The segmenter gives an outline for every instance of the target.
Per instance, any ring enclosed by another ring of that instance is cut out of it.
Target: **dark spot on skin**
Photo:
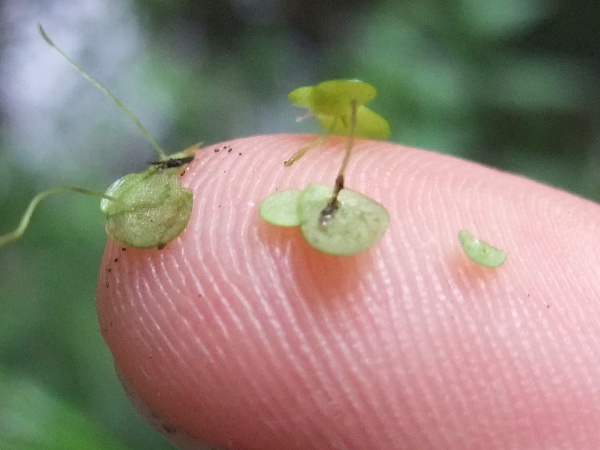
[[[240,153],[238,153],[239,156],[243,156],[242,155],[241,151]]]
[[[230,147],[229,146],[228,153],[231,153],[233,149]]]
[[[115,263],[118,262],[119,258],[115,258],[114,261]]]
[[[108,268],[108,272],[111,273],[112,271],[112,269],[110,268]]]
[[[124,247],[121,248],[122,251],[126,251],[128,249]]]
[[[170,425],[163,424],[162,427],[162,428],[166,433],[171,434],[176,432],[177,430],[176,428]]]
[[[217,153],[221,150],[219,148],[215,148],[214,151],[216,153]]]

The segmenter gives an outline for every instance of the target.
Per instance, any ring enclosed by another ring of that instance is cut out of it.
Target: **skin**
[[[316,252],[303,241],[298,229],[267,225],[258,216],[259,202],[276,189],[301,189],[311,182],[333,183],[344,152],[345,139],[333,137],[289,169],[282,165],[291,152],[314,140],[314,136],[281,135],[246,138],[225,143],[234,151],[214,153],[212,146],[200,151],[182,178],[183,185],[194,189],[194,212],[182,235],[162,250],[125,249],[109,240],[100,272],[97,305],[101,329],[129,395],[150,421],[170,439],[187,448],[200,448],[203,441],[220,448],[273,449],[343,448],[396,449],[600,448],[600,206],[591,202],[526,179],[439,154],[382,142],[357,140],[346,174],[347,186],[371,196],[389,208],[390,227],[380,242],[365,252],[349,257],[335,257]],[[481,267],[464,255],[456,235],[464,227],[508,252],[507,262],[497,270]]]

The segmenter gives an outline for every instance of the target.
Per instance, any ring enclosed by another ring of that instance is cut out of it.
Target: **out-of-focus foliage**
[[[125,450],[126,448],[91,421],[66,403],[50,395],[37,385],[26,380],[20,379],[13,379],[2,372],[0,379],[0,448],[7,450],[32,450],[36,449],[51,450]]]
[[[54,184],[77,184],[100,191],[125,173],[142,170],[153,157],[151,146],[114,106],[75,74],[36,34],[40,22],[57,44],[110,88],[141,120],[171,153],[201,141],[209,143],[245,135],[275,132],[319,132],[315,124],[294,122],[300,111],[289,105],[285,95],[294,88],[328,79],[357,78],[375,85],[380,95],[369,105],[391,121],[392,141],[449,153],[522,174],[600,201],[600,32],[600,3],[596,0],[356,0],[183,1],[133,0],[33,0],[0,3],[0,233],[12,228],[34,193]],[[0,250],[0,364],[2,371],[31,382],[131,448],[157,449],[170,447],[132,411],[113,371],[110,355],[99,334],[94,309],[95,281],[105,239],[103,219],[96,200],[68,194],[47,200],[33,216],[31,227],[20,242]],[[5,406],[0,412],[0,426],[13,426],[4,419],[30,413]],[[0,398],[13,386],[1,379]],[[38,427],[40,433],[52,434],[51,428]]]

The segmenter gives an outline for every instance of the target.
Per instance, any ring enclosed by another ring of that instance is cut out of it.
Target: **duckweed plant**
[[[473,234],[463,228],[458,234],[459,241],[464,251],[469,258],[475,262],[485,267],[492,268],[496,268],[502,265],[505,261],[507,257],[507,253],[505,251],[495,247],[485,241],[476,238]]]
[[[64,192],[74,192],[101,198],[100,208],[107,216],[106,231],[111,238],[126,246],[141,248],[162,248],[178,236],[186,226],[191,215],[193,199],[192,191],[181,186],[180,175],[187,165],[192,162],[197,146],[169,156],[136,117],[106,88],[88,73],[82,69],[54,43],[40,25],[39,31],[44,40],[62,56],[75,70],[112,100],[137,126],[151,143],[158,156],[158,161],[153,162],[145,172],[128,174],[114,182],[104,194],[73,186],[57,186],[37,194],[31,201],[19,224],[15,230],[0,237],[0,247],[20,238],[26,230],[36,207],[42,200],[51,195]]]
[[[348,136],[344,158],[333,187],[314,183],[302,190],[286,190],[271,194],[260,205],[259,213],[264,220],[277,226],[299,226],[302,234],[307,243],[316,249],[332,255],[350,255],[363,251],[375,244],[384,235],[389,223],[389,216],[385,207],[366,195],[345,188],[345,170],[350,159],[355,137],[386,139],[390,133],[390,127],[385,119],[363,105],[376,96],[376,89],[369,84],[358,80],[328,80],[313,86],[300,87],[292,91],[288,96],[292,103],[309,109],[326,131],[320,138],[299,150],[283,164],[290,166],[300,159],[305,153],[323,143],[331,134]]]

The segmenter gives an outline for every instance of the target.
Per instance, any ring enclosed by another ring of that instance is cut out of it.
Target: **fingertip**
[[[332,184],[343,155],[344,139],[332,139],[287,169],[282,162],[314,137],[281,135],[248,138],[202,149],[181,181],[194,190],[194,212],[186,230],[163,250],[135,250],[108,243],[99,280],[98,309],[102,332],[127,383],[157,417],[188,435],[231,448],[392,448],[402,441],[407,448],[533,446],[543,442],[567,445],[572,435],[593,440],[600,413],[591,413],[600,399],[591,374],[600,374],[594,336],[600,285],[597,271],[600,213],[597,205],[534,182],[448,157],[376,141],[358,141],[347,173],[348,185],[380,201],[390,212],[390,227],[381,240],[367,251],[348,257],[326,255],[308,246],[297,229],[278,227],[263,222],[258,215],[258,204],[274,190],[301,189],[313,181]],[[462,252],[456,233],[463,227],[509,252],[508,261],[494,271],[477,265]],[[552,380],[562,380],[559,390]]]

